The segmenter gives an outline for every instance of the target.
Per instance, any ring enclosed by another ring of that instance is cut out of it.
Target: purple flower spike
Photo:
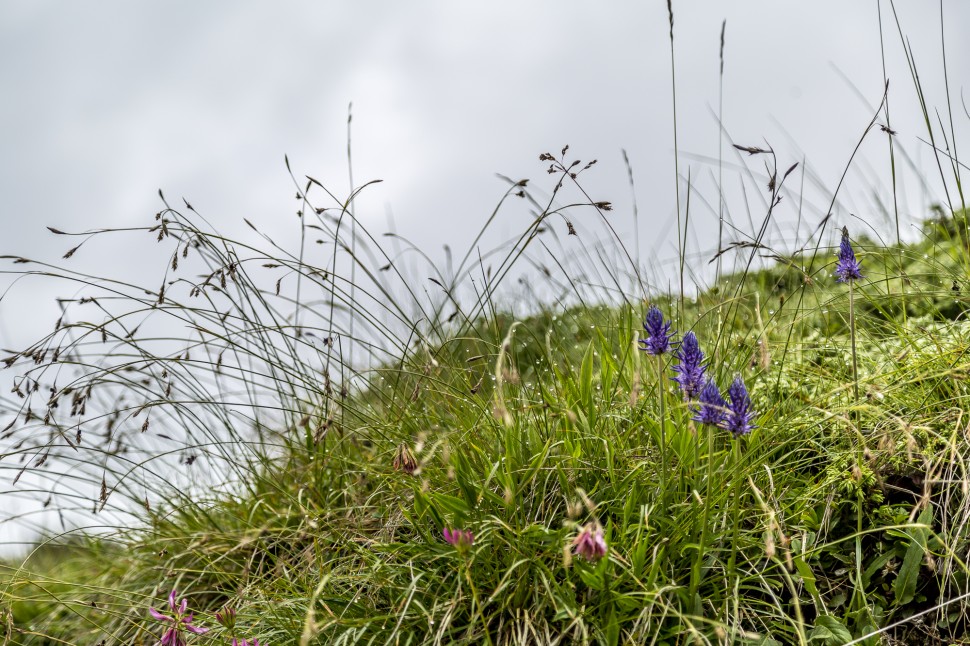
[[[258,639],[253,639],[251,643],[248,639],[240,641],[234,638],[230,646],[259,646]]]
[[[588,561],[592,562],[599,561],[607,552],[607,545],[604,538],[603,529],[597,522],[591,522],[584,526],[573,542],[574,552]]]
[[[670,330],[671,326],[671,322],[665,322],[663,315],[659,308],[655,304],[648,309],[643,327],[647,333],[647,338],[638,340],[644,346],[641,349],[652,355],[661,355],[669,351],[671,338],[673,334]]]
[[[717,386],[712,379],[709,379],[699,396],[700,407],[693,409],[695,413],[693,418],[695,422],[705,425],[719,427],[723,424],[727,411],[727,403],[722,396]]]
[[[185,631],[195,634],[205,634],[208,629],[193,625],[193,613],[187,612],[188,605],[187,600],[183,599],[180,604],[177,600],[177,592],[173,588],[168,598],[168,604],[171,615],[164,614],[150,606],[149,611],[153,618],[171,625],[164,631],[158,646],[186,646],[186,641],[184,635]]]
[[[861,268],[861,264],[856,258],[854,252],[850,243],[847,229],[843,228],[835,273],[837,277],[837,282],[851,282],[862,278]]]
[[[455,547],[460,551],[465,551],[473,545],[474,541],[474,535],[470,530],[466,530],[445,528],[443,531],[443,536],[446,542]]]
[[[729,403],[726,418],[725,428],[733,433],[735,438],[748,434],[755,426],[751,423],[756,413],[752,410],[750,397],[741,377],[737,376],[728,390]]]
[[[678,375],[672,379],[679,384],[685,400],[696,399],[704,387],[704,373],[706,368],[703,364],[704,355],[700,349],[696,336],[692,331],[688,331],[684,336],[675,354],[680,363],[672,368]]]

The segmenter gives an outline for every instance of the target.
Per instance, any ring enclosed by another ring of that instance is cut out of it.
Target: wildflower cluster
[[[589,562],[596,562],[606,555],[608,549],[604,536],[603,528],[599,523],[594,521],[584,526],[574,539],[572,544],[574,553],[582,557]],[[474,534],[469,530],[455,529],[446,527],[443,531],[443,538],[449,544],[455,547],[458,552],[462,554],[466,553],[474,543]]]
[[[193,624],[194,614],[188,611],[188,601],[182,598],[181,602],[177,602],[177,591],[173,589],[170,593],[168,599],[168,604],[171,614],[164,614],[153,607],[149,607],[149,612],[155,619],[163,622],[168,626],[160,639],[159,646],[185,646],[186,642],[185,633],[204,634],[209,630]]]
[[[692,419],[699,424],[728,431],[736,438],[749,434],[756,427],[754,423],[756,416],[748,391],[741,376],[737,374],[727,390],[727,399],[723,396],[714,379],[708,376],[704,353],[695,332],[689,331],[677,342],[671,321],[666,321],[662,312],[656,305],[649,307],[643,326],[647,336],[639,341],[642,351],[657,358],[663,370],[663,355],[672,352],[676,361],[671,379],[677,384],[684,400],[691,403]],[[166,627],[157,646],[186,646],[186,634],[204,635],[209,629],[196,625],[185,598],[178,602],[176,590],[172,590],[168,598],[169,615],[150,607],[149,613]],[[580,527],[571,544],[572,552],[589,563],[598,562],[608,554],[603,525],[594,520]],[[847,232],[843,230],[835,272],[838,281],[850,284],[862,278],[861,264],[855,257]],[[225,629],[231,640],[231,646],[260,646],[259,640],[236,637],[236,610],[228,606],[215,614],[215,618]],[[475,543],[475,535],[468,529],[445,527],[442,534],[444,540],[462,555],[467,555]],[[397,447],[393,459],[393,468],[406,474],[416,474],[421,466],[406,442]],[[664,397],[661,385],[661,403]]]
[[[697,401],[692,408],[694,422],[731,431],[735,438],[749,434],[755,427],[753,421],[756,416],[746,387],[740,375],[736,376],[728,391],[728,400],[725,400],[713,379],[705,377],[707,367],[704,361],[705,357],[694,331],[688,331],[678,343],[674,342],[670,322],[666,322],[660,309],[654,305],[648,311],[644,325],[648,337],[640,340],[642,350],[652,355],[659,355],[668,351],[671,346],[676,345],[675,357],[678,363],[671,369],[677,374],[671,379],[677,383],[685,401]]]
[[[149,607],[149,612],[156,620],[164,622],[168,626],[163,633],[157,646],[186,646],[186,632],[198,635],[208,633],[209,629],[194,625],[194,613],[188,611],[188,602],[185,598],[178,602],[177,598],[178,592],[174,589],[169,593],[168,604],[171,614],[162,613],[153,607]],[[235,636],[236,609],[228,606],[215,613],[215,618],[228,632],[232,639],[231,646],[260,646],[258,639],[240,639]]]

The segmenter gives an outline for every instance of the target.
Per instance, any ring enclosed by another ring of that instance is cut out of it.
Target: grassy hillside
[[[852,285],[858,369],[857,398],[849,326],[849,286],[834,280],[835,252],[831,247],[773,260],[771,268],[732,274],[694,299],[655,298],[678,335],[695,332],[711,376],[723,392],[739,376],[750,391],[756,429],[742,437],[693,420],[696,403],[684,400],[673,378],[674,355],[653,356],[639,350],[647,302],[550,308],[521,320],[487,308],[463,322],[404,340],[401,356],[367,372],[358,387],[343,390],[329,373],[274,352],[317,388],[289,401],[288,424],[243,457],[227,453],[236,484],[228,490],[174,492],[141,512],[142,524],[92,538],[40,545],[26,561],[0,570],[6,644],[154,644],[169,625],[149,616],[149,605],[166,612],[169,590],[177,589],[208,634],[187,636],[189,643],[229,643],[231,634],[214,615],[228,606],[236,611],[235,636],[264,644],[581,643],[731,644],[846,643],[970,643],[966,635],[970,503],[967,431],[970,263],[963,215],[928,222],[920,242],[891,249],[852,239],[865,276]],[[605,555],[576,546],[578,535],[602,529]],[[178,468],[190,475],[216,453],[205,453]],[[444,539],[445,529],[472,533],[454,545]]]

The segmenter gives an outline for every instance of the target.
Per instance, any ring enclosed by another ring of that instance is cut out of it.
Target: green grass
[[[940,220],[928,223],[921,243],[890,249],[857,243],[866,274],[856,293],[861,399],[853,400],[846,289],[832,279],[833,256],[801,257],[782,258],[768,269],[733,275],[688,303],[676,330],[695,330],[722,390],[736,373],[744,376],[759,414],[755,432],[738,441],[722,430],[696,428],[666,372],[637,350],[644,304],[550,309],[518,321],[507,315],[487,313],[365,374],[366,383],[345,395],[320,387],[320,401],[289,402],[306,413],[240,467],[237,494],[177,494],[140,515],[141,523],[96,539],[41,545],[22,566],[7,566],[1,576],[9,643],[154,643],[161,631],[146,611],[177,587],[213,631],[192,643],[207,643],[220,634],[212,613],[227,604],[237,607],[240,634],[268,643],[842,643],[961,595],[967,586],[967,398],[966,247],[956,230]],[[965,600],[890,631],[908,644],[965,635]],[[604,525],[609,557],[590,564],[570,553],[578,528],[591,520]],[[475,546],[463,555],[441,539],[444,527],[470,528]],[[667,472],[661,474],[658,377],[666,390]],[[393,457],[402,443],[412,451],[420,466],[413,474],[394,469]],[[675,312],[674,302],[657,300],[667,313]]]
[[[682,287],[672,294],[653,287],[617,229],[609,203],[590,198],[584,175],[594,164],[544,153],[552,187],[513,181],[463,257],[450,257],[442,270],[400,236],[376,239],[355,219],[353,202],[368,183],[340,199],[319,181],[292,173],[300,226],[300,248],[283,249],[251,223],[257,242],[225,238],[191,207],[164,206],[147,228],[52,233],[81,238],[59,264],[13,256],[15,281],[59,283],[71,297],[60,300],[63,316],[49,334],[3,361],[17,372],[14,399],[2,400],[0,474],[62,521],[22,559],[0,564],[0,644],[156,644],[166,627],[148,614],[176,588],[210,632],[188,643],[229,643],[233,635],[216,621],[217,610],[236,609],[236,636],[271,644],[969,644],[970,388],[970,237],[949,99],[935,126],[904,32],[897,24],[946,197],[913,243],[901,241],[895,163],[911,159],[890,133],[888,91],[847,162],[847,172],[864,142],[885,132],[892,189],[873,191],[898,244],[889,247],[850,233],[866,277],[849,291],[832,277],[843,178],[823,198],[831,202],[799,253],[776,251],[768,235],[784,197],[808,221],[773,150],[740,146],[764,172],[742,174],[745,187],[765,192],[761,225],[720,224],[716,280],[689,290],[688,232],[698,216],[676,162],[678,269],[656,279]],[[680,334],[694,330],[722,392],[739,375],[751,392],[758,428],[743,438],[697,424],[673,383],[669,354],[661,363],[637,349],[648,305],[660,306]],[[143,262],[162,269],[160,284],[136,285],[122,272],[98,278],[71,264],[109,239],[149,235]],[[603,526],[607,557],[588,562],[573,552],[573,539],[588,524]],[[484,233],[511,210],[522,224],[519,236],[488,253],[479,252]],[[446,528],[472,531],[471,549],[457,549],[442,538]],[[856,370],[849,320],[855,321]]]

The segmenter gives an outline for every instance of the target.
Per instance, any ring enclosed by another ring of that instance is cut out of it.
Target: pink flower
[[[608,548],[604,538],[602,526],[596,521],[586,524],[573,541],[574,551],[576,554],[591,562],[597,561],[606,555]]]
[[[227,629],[232,639],[231,646],[260,646],[258,640],[240,639],[236,638],[234,633],[235,629],[236,611],[234,607],[227,605],[222,610],[215,613],[215,616],[218,622]]]
[[[158,646],[185,646],[186,642],[183,633],[187,631],[196,634],[204,634],[209,630],[193,625],[193,613],[187,611],[187,600],[183,598],[180,604],[177,600],[177,591],[173,589],[168,598],[168,604],[172,615],[167,615],[158,611],[153,607],[149,607],[149,612],[155,619],[172,625],[164,631]]]
[[[445,528],[443,531],[443,536],[446,542],[455,547],[460,551],[464,551],[472,546],[474,542],[474,534],[469,530],[453,529]]]
[[[216,620],[222,625],[230,630],[234,627],[236,615],[236,610],[232,607],[228,605],[221,610],[215,613]]]

